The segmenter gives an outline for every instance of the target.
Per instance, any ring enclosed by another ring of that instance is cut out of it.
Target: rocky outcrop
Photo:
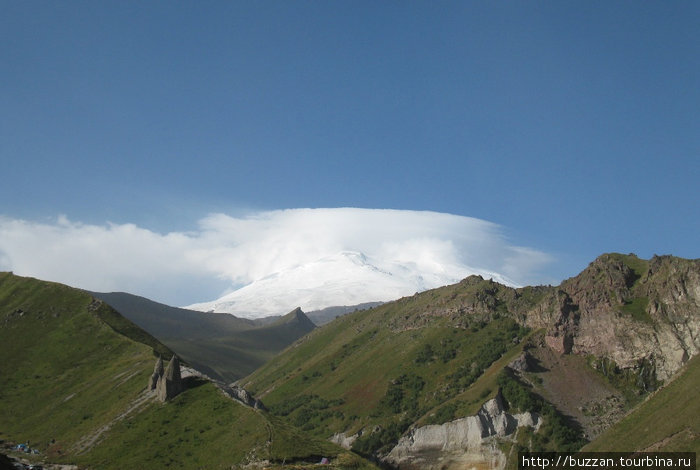
[[[529,327],[546,329],[545,342],[552,349],[562,354],[594,355],[611,359],[623,369],[637,369],[642,364],[653,364],[657,380],[666,381],[700,350],[700,260],[688,260],[667,256],[657,256],[648,261],[642,260],[633,255],[608,254],[598,258],[576,277],[566,280],[525,316],[525,322]]]
[[[508,364],[508,367],[516,371],[521,372],[527,372],[532,371],[533,367],[533,359],[527,351],[523,351],[519,356]]]
[[[161,357],[159,357],[155,364],[154,371],[149,380],[148,390],[154,390],[157,388],[158,380],[162,377],[164,373],[164,369],[163,362]]]
[[[331,437],[330,441],[343,448],[349,450],[351,449],[354,442],[359,436],[359,434],[354,434],[349,436],[345,433],[336,433]]]
[[[149,379],[148,390],[155,390],[156,397],[162,402],[172,399],[184,390],[184,384],[181,376],[180,367],[180,362],[177,356],[173,355],[166,369],[164,371],[162,358],[159,357],[155,364],[154,371]]]
[[[440,425],[429,425],[414,429],[400,439],[398,443],[383,460],[393,466],[423,469],[462,468],[466,465],[487,465],[491,468],[504,468],[507,458],[498,448],[498,439],[513,439],[518,428],[524,426],[528,426],[538,429],[542,421],[537,414],[528,412],[517,414],[510,414],[505,411],[500,393],[496,397],[485,403],[476,415],[463,418]]]
[[[236,400],[245,405],[255,409],[266,410],[264,404],[258,399],[253,396],[246,390],[236,385],[227,386],[220,384],[219,388],[227,395],[235,400]]]

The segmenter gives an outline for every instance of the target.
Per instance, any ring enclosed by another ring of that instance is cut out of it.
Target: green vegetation
[[[636,367],[627,369],[621,369],[612,359],[606,358],[597,358],[592,356],[588,358],[588,362],[591,367],[606,378],[608,382],[623,393],[629,406],[632,406],[638,403],[644,398],[645,394],[658,388],[661,384],[656,378],[656,372],[653,364],[645,359],[639,361]]]
[[[649,262],[639,258],[633,254],[626,255],[618,253],[611,253],[602,256],[607,256],[611,259],[620,262],[629,268],[633,274],[632,280],[633,284],[627,287],[631,287],[647,273],[649,269]]]
[[[280,462],[292,462],[299,461],[318,462],[322,457],[335,458],[346,453],[331,443],[310,438],[295,428],[286,424],[278,419],[231,402],[210,384],[204,383],[177,397],[169,404],[152,406],[142,413],[120,422],[114,426],[104,441],[85,457],[78,457],[77,462],[107,469],[134,468],[230,468],[232,463],[244,463],[252,458]],[[358,458],[356,464],[363,464]]]
[[[453,402],[447,404],[440,407],[430,416],[426,420],[426,424],[442,424],[450,421],[455,418],[455,413],[457,410],[457,404]],[[484,394],[483,398],[486,399],[491,392],[487,389]]]
[[[369,456],[378,451],[388,451],[398,440],[405,430],[423,413],[418,404],[421,392],[426,384],[423,378],[414,374],[404,374],[391,382],[385,395],[380,402],[378,407],[371,415],[375,417],[379,414],[390,416],[400,416],[399,420],[391,420],[386,427],[380,427],[377,431],[365,434],[356,440],[352,449],[362,455]]]
[[[255,449],[262,456],[270,451],[263,446],[268,437],[267,424],[263,415],[243,406],[237,406],[225,397],[212,384],[203,384],[187,391],[166,404],[154,404],[143,411],[115,424],[102,442],[87,454],[75,458],[75,463],[107,469],[140,468],[229,468],[231,463],[243,461],[250,449]]]
[[[585,451],[640,451],[646,449],[657,451],[675,451],[694,452],[700,457],[700,419],[700,403],[697,392],[700,387],[700,356],[696,356],[688,362],[677,378],[669,384],[656,392],[634,409],[621,421],[613,426],[584,448]]]
[[[337,408],[344,403],[342,399],[332,400],[326,400],[316,395],[301,395],[287,401],[279,403],[271,407],[270,411],[275,415],[282,416],[289,416],[291,423],[303,430],[309,430],[319,426],[321,422],[332,417],[342,418],[343,414]]]
[[[513,339],[518,341],[526,336],[529,330],[520,326],[514,322],[508,322],[503,328],[493,331],[486,335],[484,343],[474,356],[473,360],[470,364],[460,366],[458,370],[448,377],[455,383],[456,388],[464,389],[476,381],[490,365],[504,354],[509,348],[513,346]]]
[[[636,297],[625,302],[621,308],[622,312],[630,315],[637,321],[653,324],[653,321],[647,311],[649,301],[648,297]]]
[[[522,294],[489,281],[474,277],[456,285],[430,291],[364,311],[360,311],[337,319],[312,333],[243,381],[254,394],[262,395],[271,412],[325,440],[337,432],[355,433],[361,429],[366,431],[354,442],[353,449],[363,455],[370,455],[393,446],[410,425],[472,414],[496,391],[495,372],[489,369],[495,362],[501,368],[521,350],[521,343],[530,331],[520,326],[509,314],[510,304],[518,304],[517,309],[525,309],[543,294],[536,289],[523,290]]]
[[[5,365],[0,369],[0,420],[3,424],[3,432],[18,440],[40,443],[44,450],[53,438],[66,451],[84,435],[114,419],[143,389],[152,370],[154,359],[153,346],[168,356],[169,350],[148,335],[139,333],[127,320],[118,321],[105,305],[96,304],[89,295],[62,285],[18,277],[8,273],[0,273],[0,344]],[[114,327],[134,336],[136,341],[116,333]]]
[[[375,431],[364,435],[359,438],[353,443],[352,450],[361,455],[369,458],[376,453],[381,453],[389,451],[396,443],[400,437],[408,428],[411,424],[410,418],[404,418],[397,422],[392,422],[385,427],[380,427]]]
[[[425,385],[423,378],[414,374],[404,374],[391,382],[384,397],[380,402],[380,411],[391,414],[407,413],[412,417],[417,413],[418,409],[417,405],[419,396]]]
[[[125,468],[225,468],[258,460],[268,460],[277,468],[284,462],[318,462],[322,456],[332,459],[330,468],[373,468],[369,463],[326,441],[313,438],[277,418],[241,405],[226,397],[209,382],[187,378],[188,389],[166,404],[159,403],[145,389],[154,365],[155,350],[169,356],[169,350],[104,304],[97,302],[87,293],[61,285],[0,273],[0,348],[5,362],[0,371],[0,439],[15,442],[28,442],[42,453],[37,457],[51,462],[76,464],[89,468],[119,469]]]

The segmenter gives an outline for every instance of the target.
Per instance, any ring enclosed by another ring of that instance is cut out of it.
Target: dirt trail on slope
[[[155,394],[152,390],[145,389],[130,405],[126,410],[117,416],[108,423],[102,426],[91,433],[83,437],[73,445],[72,449],[79,455],[86,453],[99,442],[100,438],[116,423],[124,419],[133,413],[139,410],[147,404],[147,403],[155,398]]]

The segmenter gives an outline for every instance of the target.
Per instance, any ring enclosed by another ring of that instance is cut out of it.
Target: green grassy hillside
[[[336,467],[369,465],[334,445],[311,438],[276,418],[244,406],[227,398],[212,384],[199,379],[188,378],[188,389],[167,403],[158,403],[146,388],[157,354],[170,355],[168,349],[106,305],[84,292],[57,284],[0,273],[0,350],[3,360],[0,375],[0,439],[9,442],[27,442],[41,453],[32,457],[41,461],[78,464],[82,468],[225,468],[250,462],[269,461],[273,467],[298,460],[315,461],[323,456],[333,458]]]
[[[2,434],[20,441],[28,440],[46,447],[48,441],[55,439],[59,448],[69,449],[82,436],[114,419],[144,388],[155,358],[154,349],[167,356],[171,354],[168,349],[102,304],[82,292],[57,284],[28,279],[2,272],[0,276],[0,349],[4,363],[0,371],[0,421]],[[133,335],[133,339],[116,332],[112,325],[124,333]]]
[[[672,451],[695,452],[700,456],[700,400],[697,393],[700,388],[700,356],[695,356],[679,373],[678,377],[669,384],[655,393],[633,410],[627,416],[585,447],[585,451]]]
[[[443,422],[477,412],[481,404],[497,392],[497,373],[519,353],[530,332],[513,320],[499,304],[508,291],[497,284],[477,278],[471,278],[459,284],[422,293],[371,309],[346,315],[309,334],[272,361],[241,382],[264,400],[271,411],[319,437],[327,438],[337,432],[352,434],[363,428],[381,428],[379,436],[358,438],[353,448],[367,455],[391,444],[412,424]],[[541,294],[525,289],[515,302],[525,308],[537,300]],[[489,304],[492,308],[474,307],[479,303]]]

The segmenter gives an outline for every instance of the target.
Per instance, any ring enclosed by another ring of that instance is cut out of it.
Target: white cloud
[[[271,274],[296,267],[344,251],[359,251],[375,259],[412,265],[431,272],[442,269],[457,272],[467,267],[485,272],[499,273],[522,285],[539,282],[538,271],[553,260],[549,255],[533,249],[514,246],[505,239],[499,226],[483,220],[435,212],[345,208],[328,209],[295,209],[261,212],[242,217],[214,214],[201,219],[196,230],[161,234],[130,224],[89,225],[71,221],[62,216],[49,223],[36,222],[0,217],[0,269],[98,291],[123,290],[173,304],[184,304],[213,299],[225,288],[239,287]]]

